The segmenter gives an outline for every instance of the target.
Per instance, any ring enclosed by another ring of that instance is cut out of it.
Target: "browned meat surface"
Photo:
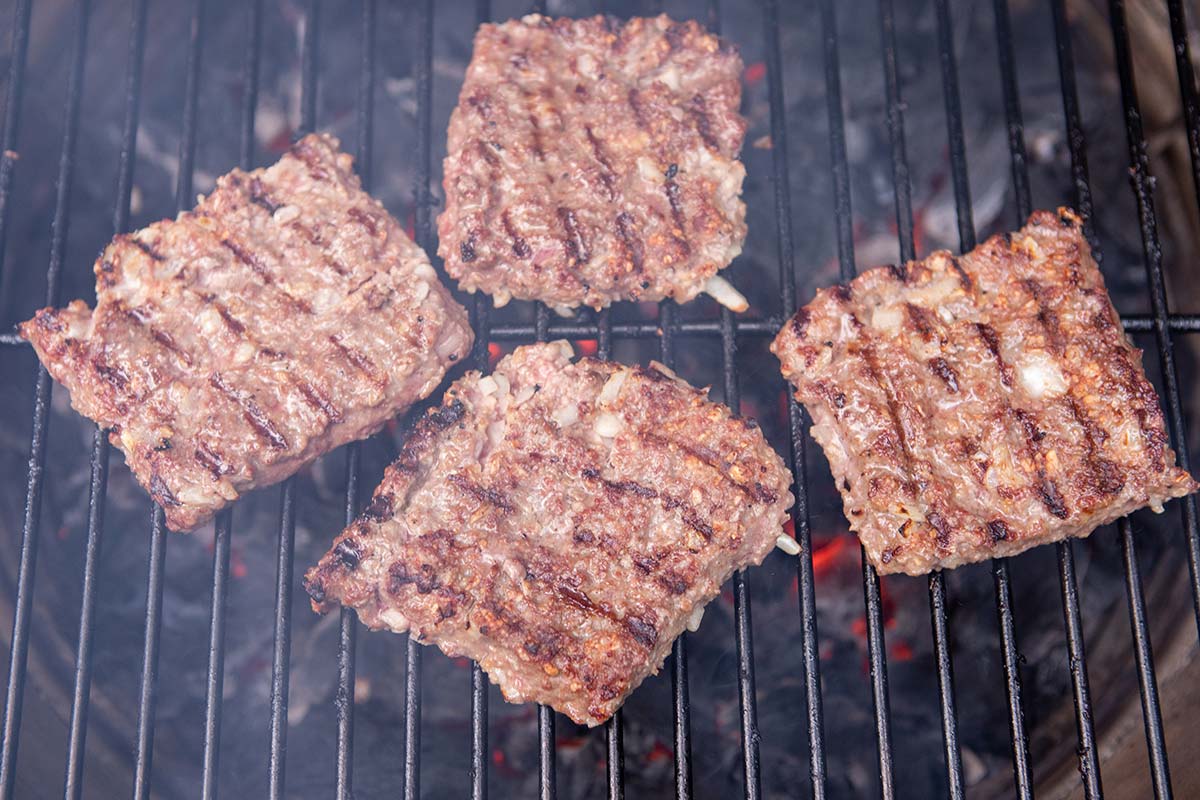
[[[572,364],[570,345],[559,342],[522,347],[499,363],[492,377],[470,373],[450,387],[441,406],[421,419],[368,506],[305,578],[315,609],[324,613],[338,603],[355,608],[367,626],[409,633],[419,641],[477,660],[509,701],[546,703],[584,725],[604,722],[647,675],[657,672],[676,637],[737,567],[760,563],[776,542],[791,502],[789,473],[752,422],[735,417],[659,365],[632,368],[585,358]]]
[[[850,523],[879,572],[917,574],[1019,552],[1039,544],[1088,535],[1096,528],[1146,505],[1160,511],[1163,503],[1197,489],[1190,475],[1175,466],[1155,392],[1143,373],[1140,351],[1129,345],[1074,212],[1061,208],[1057,214],[1037,211],[1020,232],[996,236],[960,259],[939,251],[923,261],[867,271],[850,283],[823,290],[782,329],[772,347],[813,419],[812,433],[827,455]]]
[[[270,168],[247,173],[235,169],[192,211],[115,239],[95,262],[98,302],[94,312],[78,299],[63,309],[44,308],[20,327],[53,377],[69,390],[74,408],[106,429],[141,484],[163,508],[172,530],[191,530],[249,489],[280,481],[329,450],[365,436],[438,385],[449,364],[467,352],[472,339],[465,312],[439,283],[427,258],[379,203],[362,191],[350,160],[331,137],[308,135]]]
[[[440,248],[447,270],[467,291],[487,291],[500,306],[512,297],[541,300],[558,307],[585,305],[599,308],[617,300],[691,299],[704,289],[707,281],[741,252],[746,229],[740,192],[745,169],[737,159],[746,125],[739,113],[741,59],[736,52],[694,22],[675,22],[664,16],[623,21],[601,16],[579,20],[531,16],[479,29],[458,105],[451,116],[444,179],[446,208],[438,221]]]

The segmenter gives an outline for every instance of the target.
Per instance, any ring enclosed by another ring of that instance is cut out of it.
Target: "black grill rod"
[[[34,589],[38,527],[35,513],[34,525],[23,530],[21,555],[18,576],[17,612],[14,616],[9,678],[6,695],[3,750],[0,784],[6,797],[13,792],[19,739],[32,597]],[[60,156],[50,254],[47,268],[48,282],[47,298],[49,304],[56,305],[59,280],[68,232],[70,195],[77,135],[90,3],[85,0],[77,4],[79,15],[65,115],[64,132]],[[41,435],[35,418],[33,453],[38,462],[44,462],[44,447],[50,386],[45,369],[39,364],[37,369],[35,411],[42,410]],[[28,6],[18,10],[17,26],[14,30],[14,50],[20,47],[22,52],[14,52],[10,80],[23,84],[24,49],[28,36]],[[10,84],[9,108],[4,137],[6,151],[10,141],[15,148],[22,85]],[[106,463],[93,463],[93,474],[106,468]],[[32,483],[35,461],[31,460],[30,483]],[[6,182],[0,190],[6,194],[8,187]],[[2,180],[11,181],[11,172]],[[9,158],[7,151],[2,157],[7,162]],[[0,209],[0,221],[6,213]]]
[[[1032,799],[1032,780],[1028,739],[1023,710],[1020,659],[1013,618],[1010,576],[1007,559],[992,559],[991,565],[994,583],[1009,717],[1010,738],[1016,797]],[[951,167],[960,237],[960,250],[965,253],[977,246],[970,192],[956,59],[953,42],[953,26],[949,3],[945,0],[935,0],[938,22],[938,42],[950,144]],[[1015,73],[1010,71],[1011,85],[1002,74],[1014,175],[1023,164],[1024,152],[1016,94]]]
[[[822,800],[826,793],[826,765],[817,623],[806,480],[805,453],[806,448],[804,415],[785,384],[784,391],[789,395],[788,406],[792,463],[796,500],[792,513],[795,539],[802,550],[797,559],[797,573],[802,636],[801,649],[804,672],[811,797]],[[763,18],[769,100],[778,260],[782,291],[782,315],[786,320],[794,314],[797,307],[787,142],[787,129],[777,0],[764,0]]]
[[[1200,100],[1197,93],[1190,52],[1187,28],[1181,2],[1177,0],[1168,0],[1168,9],[1184,111],[1194,183],[1197,199],[1200,200],[1200,114]],[[1187,532],[1188,559],[1195,616],[1200,633],[1200,538],[1197,534],[1197,520],[1196,501],[1194,495],[1188,495],[1184,500],[1185,527]],[[1169,311],[1164,297],[1163,309],[1155,308],[1154,318],[1157,334],[1164,320],[1168,329],[1172,329]],[[1176,439],[1182,446],[1179,453],[1181,464],[1188,468],[1186,440],[1180,427],[1176,432]]]
[[[489,702],[487,677],[477,662],[471,661],[471,687],[472,748],[471,767],[472,800],[488,800],[488,712]],[[472,327],[475,333],[472,358],[476,369],[485,374],[489,371],[490,315],[490,300],[487,294],[477,291],[471,299]],[[478,26],[491,21],[491,0],[476,0],[476,20]]]
[[[1135,655],[1143,712],[1144,728],[1149,756],[1154,793],[1157,800],[1169,800],[1172,796],[1172,789],[1149,631],[1146,614],[1140,569],[1130,519],[1126,517],[1119,520],[1118,525],[1125,571],[1129,616],[1135,644]]]
[[[357,629],[356,613],[350,608],[339,608],[338,680],[335,692],[335,708],[337,729],[335,794],[339,800],[350,800],[353,794],[354,687],[356,676],[356,651]],[[374,35],[376,8],[374,0],[363,0],[360,33],[361,38],[356,154],[357,170],[363,189],[369,192],[372,184],[372,151],[374,84]],[[344,524],[349,526],[357,514],[360,494],[359,475],[361,460],[360,442],[352,442],[346,446],[346,488],[344,498]],[[319,10],[312,7],[314,37],[306,54],[312,52],[311,62],[316,62]],[[315,97],[318,84],[314,68],[310,92]]]
[[[1154,788],[1158,797],[1170,797],[1169,778],[1150,638],[1145,618],[1141,579],[1127,518],[1118,525],[1124,551],[1127,590],[1146,735]],[[1154,289],[1154,270],[1158,271],[1158,290],[1162,289],[1161,262],[1151,256],[1148,245],[1152,242],[1157,255],[1157,236],[1152,201],[1149,194],[1149,176],[1138,114],[1122,6],[1115,4],[1111,6],[1115,54],[1121,84],[1134,181],[1148,272]],[[1082,130],[1075,85],[1074,66],[1064,0],[1053,0],[1052,7],[1069,146],[1079,206],[1091,212],[1091,193],[1086,164],[1085,138]],[[1156,312],[1160,303],[1165,304],[1165,296],[1151,292]],[[1084,218],[1085,233],[1091,230],[1089,216]],[[1168,352],[1161,351],[1165,361],[1171,361]]]
[[[0,269],[3,265],[7,231],[9,200],[18,154],[18,138],[25,82],[24,78],[27,62],[32,0],[22,0],[14,6],[8,82],[8,92],[5,104],[5,118],[3,131],[0,135]]]
[[[232,529],[232,509],[225,509],[216,516],[215,527],[209,655],[206,690],[205,726],[202,777],[202,797],[206,800],[216,797],[218,788],[221,720],[223,704],[224,638]],[[258,74],[261,39],[262,1],[250,2],[246,60],[243,70],[244,101],[242,115],[239,161],[243,169],[251,169],[254,155],[254,128],[258,89]]]
[[[895,14],[892,0],[880,0],[880,20],[889,133],[892,149],[893,174],[898,236],[901,260],[906,262],[915,259],[910,176],[904,135],[903,112],[895,31]],[[939,571],[929,577],[931,621],[938,674],[938,682],[949,793],[952,798],[962,798],[964,790],[961,757],[958,741],[951,655],[946,624],[944,575]]]
[[[823,39],[827,109],[830,131],[830,150],[835,199],[835,212],[840,280],[847,283],[856,273],[852,219],[852,202],[845,138],[836,14],[832,0],[822,0],[819,4]],[[880,797],[891,800],[895,795],[886,649],[879,578],[874,568],[867,559],[865,548],[861,548],[862,579],[867,626],[867,640],[880,780]]]
[[[677,800],[688,800],[692,795],[692,774],[690,728],[690,701],[687,642],[689,634],[685,629],[676,639],[672,646],[671,673],[673,704],[675,795]],[[676,362],[674,342],[676,331],[674,316],[674,302],[668,299],[660,303],[658,331],[660,338],[660,359],[664,365],[673,370]]]
[[[624,799],[623,729],[622,712],[619,707],[605,724],[606,768],[607,786],[609,800],[620,800]],[[608,360],[612,353],[612,328],[609,311],[607,307],[598,312],[596,317],[597,357],[602,360]]]
[[[1163,274],[1162,255],[1153,198],[1153,185],[1136,88],[1123,0],[1109,0],[1111,28],[1125,118],[1132,180],[1137,204],[1145,265],[1156,323],[1155,334],[1167,396],[1168,413],[1180,466],[1190,470],[1186,431],[1171,339],[1165,323],[1168,304]],[[1172,796],[1149,631],[1145,620],[1141,581],[1129,522],[1125,519],[1120,526],[1126,565],[1127,582],[1148,748],[1156,797]],[[1185,523],[1189,557],[1193,556],[1198,549],[1194,497],[1184,501]],[[1191,562],[1192,577],[1196,577],[1196,563]],[[1200,602],[1200,596],[1193,594],[1193,604]]]
[[[147,607],[145,619],[144,646],[138,716],[134,787],[133,795],[136,800],[149,798],[152,786],[152,764],[158,681],[158,671],[167,533],[163,509],[156,503],[152,511],[151,538],[147,587]],[[179,151],[179,167],[176,186],[176,212],[182,212],[192,205],[193,173],[196,145],[198,92],[204,34],[203,17],[206,0],[196,0],[193,7],[184,91],[183,128]]]
[[[432,89],[434,14],[433,0],[424,0],[420,6],[417,27],[416,89],[417,111],[417,159],[414,191],[415,209],[414,233],[416,242],[426,253],[435,251],[432,223],[432,206],[434,199],[430,191],[431,171]],[[420,756],[421,676],[421,647],[410,633],[407,639],[405,693],[404,796],[407,800],[419,800]]]
[[[86,545],[75,677],[69,733],[64,798],[74,800],[82,796],[84,760],[92,674],[92,643],[98,562],[102,539],[109,456],[108,432],[96,427],[93,436]],[[129,66],[126,78],[126,110],[123,130],[113,222],[114,234],[128,229],[136,135],[138,123],[141,73],[143,60],[146,2],[135,6],[131,28]]]
[[[1076,725],[1080,743],[1080,771],[1086,795],[1089,799],[1103,797],[1103,792],[1093,722],[1083,629],[1079,606],[1072,545],[1070,540],[1058,543],[1059,565],[1076,713]],[[1061,2],[1051,2],[1061,89],[1071,162],[1071,171],[1076,207],[1083,219],[1085,235],[1094,243],[1091,225],[1091,195],[1081,118],[1076,91],[1073,58],[1065,7]],[[1098,262],[1101,254],[1097,249],[1093,254]]]
[[[735,631],[735,648],[738,666],[739,707],[742,741],[745,796],[750,799],[761,796],[761,774],[753,650],[751,597],[745,570],[736,571],[733,577]],[[720,314],[723,384],[725,402],[734,414],[740,413],[740,398],[736,360],[737,350],[737,322],[731,310],[722,306]],[[715,32],[719,33],[720,12],[714,0],[708,4],[707,17],[716,24]]]
[[[1073,556],[1070,539],[1056,543],[1060,581],[1077,723],[1079,767],[1086,797],[1090,800],[1102,796],[1099,765],[1095,745],[1090,694]],[[1007,0],[994,0],[997,45],[1008,132],[1013,183],[1017,209],[1018,225],[1023,224],[1033,209],[1014,54],[1013,39]],[[1009,660],[1009,653],[1016,650],[1005,645],[1005,676],[1016,673],[1017,665]],[[1006,579],[1003,588],[997,576],[997,594],[1007,602],[1012,602]],[[1001,636],[1012,636],[1011,615],[1007,626],[1001,617]],[[1022,779],[1019,771],[1016,776],[1019,783]],[[1017,708],[1012,705],[1010,692],[1010,710]]]
[[[291,609],[295,522],[294,505],[295,482],[289,478],[281,487],[279,543],[277,553],[277,578],[275,599],[271,689],[270,746],[268,768],[268,797],[272,800],[280,800],[284,797],[287,730],[288,694],[290,682],[290,667]]]
[[[275,609],[274,632],[271,637],[271,695],[270,750],[266,767],[269,800],[282,800],[286,773],[288,730],[288,689],[292,667],[292,569],[295,550],[295,479],[289,479],[280,487],[280,532],[275,563]],[[250,36],[252,52],[248,66],[254,71],[250,84],[258,91],[258,51],[262,49],[263,25],[263,0],[255,0],[251,9]],[[242,120],[242,135],[241,150],[246,162],[241,167],[250,168],[253,162],[254,146],[254,98],[247,94]]]

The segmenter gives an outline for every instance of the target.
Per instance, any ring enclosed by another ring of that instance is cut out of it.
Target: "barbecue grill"
[[[912,184],[926,143],[905,138],[918,114],[942,127],[958,248],[973,248],[977,230],[968,169],[970,95],[962,92],[950,0],[933,0],[931,20],[943,104],[907,106],[901,96],[910,79],[897,36],[908,20],[892,0],[878,0],[877,20],[852,32],[833,0],[812,0],[792,9],[770,0],[752,7],[697,1],[666,4],[673,17],[696,17],[756,55],[746,82],[762,80],[763,126],[747,149],[753,239],[732,275],[754,306],[743,318],[707,302],[630,306],[559,320],[544,305],[517,303],[497,312],[482,294],[466,300],[477,337],[470,366],[483,369],[514,344],[565,337],[603,357],[657,358],[741,411],[743,390],[776,443],[789,443],[797,496],[792,525],[802,551],[795,564],[776,554],[760,572],[735,575],[727,598],[714,601],[716,633],[682,635],[665,667],[597,734],[579,730],[550,710],[504,707],[479,668],[384,633],[358,640],[358,620],[346,610],[326,623],[304,618],[294,554],[319,552],[378,477],[395,434],[386,432],[220,514],[209,532],[179,540],[110,459],[107,438],[92,427],[87,471],[83,438],[51,445],[48,430],[56,411],[46,370],[35,369],[28,463],[0,462],[0,475],[27,470],[23,517],[0,521],[12,544],[11,570],[1,575],[13,609],[0,761],[0,796],[106,796],[132,787],[133,797],[311,795],[424,796],[599,796],[673,789],[676,797],[728,796],[732,785],[711,778],[719,768],[748,799],[779,794],[925,796],[924,792],[1002,796],[1102,796],[1104,693],[1132,690],[1132,683],[1091,687],[1084,641],[1105,619],[1089,620],[1076,559],[1112,567],[1111,590],[1123,583],[1131,636],[1114,648],[1136,675],[1148,762],[1142,795],[1173,796],[1151,631],[1194,650],[1185,598],[1200,632],[1200,542],[1194,498],[1170,505],[1164,518],[1125,520],[1090,540],[946,575],[881,580],[851,546],[800,409],[786,394],[764,346],[815,284],[852,278],[862,243],[852,208],[852,150],[863,147],[844,98],[839,46],[872,38],[875,76],[882,69],[890,204],[900,259],[922,256]],[[415,241],[434,253],[435,156],[475,23],[528,12],[479,0],[470,8],[331,1],[163,4],[132,0],[130,28],[101,29],[92,0],[55,3],[52,44],[38,43],[32,0],[14,0],[0,159],[0,288],[10,321],[89,290],[88,257],[68,240],[68,223],[97,247],[112,234],[193,205],[200,149],[217,170],[262,165],[289,136],[333,126],[356,157],[359,174],[403,221],[409,208]],[[1179,463],[1189,469],[1183,334],[1200,331],[1200,314],[1171,312],[1125,2],[1108,0],[1107,15],[1126,138],[1123,163],[1090,170],[1067,0],[1021,11],[1042,19],[1059,73],[1069,193],[1038,200],[1075,206],[1093,243],[1110,250],[1097,221],[1092,175],[1128,170],[1145,268],[1128,294],[1148,304],[1123,318],[1126,330],[1153,343],[1147,365],[1161,390]],[[1013,228],[1031,212],[1035,187],[1018,83],[1019,43],[1007,0],[995,0],[989,12],[1009,167],[1003,228]],[[834,211],[797,229],[785,78],[791,59],[822,67],[826,140],[799,143],[813,153],[828,148],[828,172],[811,180],[816,203]],[[53,199],[37,196],[35,132],[21,111],[52,77],[27,69],[31,46],[69,51]],[[122,92],[114,94],[116,195],[71,194],[104,146],[90,121],[105,75],[89,67],[89,49],[113,48],[127,52]],[[854,574],[864,669],[839,669],[846,657],[822,649],[843,632],[818,627],[820,597],[847,568]],[[1165,0],[1195,190],[1200,198],[1200,112],[1182,0]],[[888,669],[911,670],[893,605],[921,596],[931,678],[920,696]],[[1040,595],[1063,624],[1037,630],[1067,657],[1027,663],[1020,645],[1035,636],[1020,624],[1036,596],[1019,587],[1026,572],[1053,586]],[[954,638],[995,634],[976,621],[989,615],[998,623],[996,685],[964,681]],[[992,770],[963,742],[980,738],[973,699],[989,692],[1007,725],[1004,770]],[[44,252],[16,235],[20,207],[53,208],[45,282],[31,277]],[[1033,669],[1056,672],[1072,697],[1058,726],[1028,686]],[[820,275],[796,258],[800,233],[832,229],[836,260]],[[897,730],[916,704],[926,709],[940,748],[915,750]],[[5,374],[26,376],[33,363],[27,344],[8,331],[0,335]],[[231,589],[255,566],[262,591],[234,594],[241,625],[273,626],[260,640],[229,624]],[[161,131],[157,81],[181,94],[182,127]],[[783,632],[752,625],[751,594],[790,617]],[[551,13],[657,13],[658,3],[600,9],[581,3],[551,4]],[[9,387],[6,435],[25,430],[26,389]],[[172,682],[202,680],[196,707],[162,704]],[[847,723],[824,709],[844,683],[863,713]],[[1060,733],[1075,778],[1055,783],[1048,741]],[[816,32],[813,58],[780,41],[800,20]],[[46,622],[57,601],[69,608],[67,656]],[[407,185],[386,184],[375,144],[387,131],[388,163]],[[183,675],[159,667],[177,645],[196,661]],[[165,590],[177,582],[200,606],[175,612]],[[271,562],[240,563],[238,544],[255,539]],[[330,688],[315,687],[305,669],[329,661]],[[442,25],[460,31],[443,58],[434,53]],[[181,565],[208,569],[169,570],[167,548],[187,550]],[[226,103],[201,107],[214,91],[205,81],[220,81]],[[790,752],[795,774],[759,752]],[[1180,791],[1197,780],[1194,762],[1182,763]],[[333,768],[323,783],[313,781],[307,761]],[[272,31],[285,23],[298,39],[282,46]],[[280,126],[293,85],[296,123]],[[852,723],[862,748],[834,739]],[[119,625],[127,611],[143,622],[135,633]],[[174,171],[173,203],[160,177]],[[154,65],[171,69],[145,71],[148,39]]]

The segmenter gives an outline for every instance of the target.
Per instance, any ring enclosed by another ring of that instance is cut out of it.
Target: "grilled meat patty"
[[[657,672],[677,635],[737,568],[761,562],[775,544],[791,502],[789,473],[753,422],[735,417],[659,365],[632,368],[585,358],[572,364],[570,345],[558,342],[521,347],[500,362],[491,377],[469,372],[448,390],[442,405],[420,420],[364,511],[305,578],[315,611],[326,612],[338,603],[355,608],[366,626],[410,633],[419,641],[477,660],[509,701],[546,703],[581,724],[596,725],[607,719],[647,675]]]
[[[1160,512],[1163,502],[1196,490],[1193,478],[1175,465],[1155,391],[1143,373],[1140,351],[1129,345],[1074,212],[1062,208],[1056,213],[1037,211],[1019,232],[996,236],[960,259],[941,251],[922,261],[867,271],[849,283],[820,291],[782,330],[771,347],[814,421],[812,432],[828,458],[850,522],[879,572],[917,574],[1020,552],[1038,544],[1088,535],[1096,528],[1147,505]]]
[[[350,159],[329,136],[309,135],[267,170],[229,172],[194,210],[114,239],[95,263],[98,301],[94,312],[78,299],[64,309],[45,308],[19,328],[52,376],[69,390],[74,408],[107,429],[135,475],[162,507],[172,530],[191,530],[247,490],[282,480],[330,449],[368,435],[439,384],[449,364],[468,352],[472,338],[465,312],[440,284],[427,258],[382,206],[361,190]]]
[[[693,299],[741,251],[746,229],[740,192],[745,170],[737,159],[747,123],[739,114],[741,60],[737,52],[694,22],[674,22],[665,16],[620,21],[603,15],[587,19],[552,19],[534,14],[499,25],[485,24],[479,29],[458,105],[451,116],[443,178],[447,207],[438,220],[439,250],[448,271],[466,291],[487,291],[500,306],[512,297],[541,300],[558,307],[585,305],[599,308],[618,300]]]

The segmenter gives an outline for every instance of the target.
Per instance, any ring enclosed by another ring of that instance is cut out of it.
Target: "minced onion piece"
[[[800,554],[801,550],[800,546],[792,537],[785,534],[781,534],[777,537],[776,546],[781,550],[789,555],[795,556]]]
[[[595,426],[596,433],[600,436],[606,438],[612,438],[616,436],[620,429],[621,425],[621,420],[615,415],[609,412],[602,412],[596,415]]]
[[[628,376],[629,371],[624,368],[613,373],[606,382],[597,397],[597,403],[607,405],[615,401],[619,395],[622,386]]]
[[[748,308],[748,301],[736,288],[722,277],[714,274],[705,284],[703,291],[711,296],[720,304],[735,312],[745,312]]]
[[[700,606],[695,609],[689,617],[686,626],[687,630],[694,633],[699,629],[705,610],[705,606]]]

